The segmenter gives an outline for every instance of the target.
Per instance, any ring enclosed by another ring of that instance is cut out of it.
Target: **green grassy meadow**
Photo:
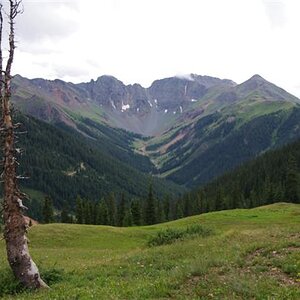
[[[33,226],[29,231],[30,249],[32,255],[52,289],[36,292],[20,291],[16,294],[8,295],[15,290],[10,286],[12,278],[7,264],[3,241],[0,242],[0,298],[7,299],[267,299],[300,299],[300,205],[280,203],[253,209],[240,209],[209,213],[162,224],[151,226],[124,228],[117,228],[105,226],[54,224]],[[213,230],[213,234],[206,237],[192,236],[168,245],[149,247],[147,243],[149,239],[167,228],[180,229],[199,224]]]

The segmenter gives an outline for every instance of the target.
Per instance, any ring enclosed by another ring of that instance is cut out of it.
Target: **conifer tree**
[[[46,223],[50,223],[54,221],[54,217],[53,204],[52,199],[48,196],[46,196],[44,200],[43,213],[43,222]]]
[[[78,224],[82,224],[84,223],[83,214],[83,205],[82,200],[80,196],[77,196],[76,203],[76,219]]]
[[[110,194],[107,199],[107,203],[108,217],[108,224],[112,226],[116,226],[117,224],[117,213],[116,202],[115,198],[114,193],[110,193]]]
[[[179,219],[184,217],[184,208],[183,201],[182,199],[178,199],[176,203],[176,212],[175,219]]]
[[[191,211],[192,207],[191,206],[190,193],[187,193],[183,198],[183,216],[186,217],[191,215],[192,214]]]
[[[202,200],[201,193],[197,193],[199,194],[194,195],[195,199],[194,212],[193,212],[195,215],[200,214],[203,212],[202,204]]]
[[[131,200],[131,209],[133,225],[134,225],[138,226],[142,224],[142,216],[141,201],[136,199],[135,198],[132,202]]]
[[[155,201],[153,193],[153,188],[152,183],[150,183],[149,188],[148,198],[147,198],[145,210],[145,223],[148,225],[155,224],[156,222],[156,214]]]
[[[60,218],[61,223],[71,223],[71,221],[69,215],[69,207],[67,203],[65,202],[62,209],[61,213]]]
[[[171,216],[170,201],[170,196],[168,195],[166,195],[163,202],[163,207],[165,218],[166,222],[167,221],[171,220]]]
[[[296,203],[300,203],[299,186],[299,175],[297,172],[297,164],[294,156],[290,154],[288,158],[287,170],[286,175],[286,191],[285,195],[286,197],[286,201]]]
[[[163,203],[159,200],[157,200],[156,203],[156,222],[158,223],[162,223],[166,221],[165,213]]]
[[[215,206],[216,210],[221,210],[225,208],[225,198],[223,188],[219,186],[217,189],[216,194],[215,202]]]
[[[109,224],[108,209],[106,201],[103,199],[101,199],[99,204],[98,205],[98,220],[97,224],[106,225],[108,225]]]
[[[122,226],[127,227],[132,226],[133,224],[133,217],[131,209],[131,205],[128,205],[125,209],[125,215],[123,219]]]
[[[84,220],[84,224],[92,224],[92,218],[93,220],[92,213],[91,205],[90,201],[85,200],[83,203],[83,212]]]
[[[123,226],[123,222],[125,217],[126,211],[126,202],[124,193],[122,193],[121,196],[120,202],[118,208],[118,226]]]
[[[97,202],[93,202],[92,204],[91,202],[92,210],[92,224],[96,225],[97,223],[98,225],[99,213],[98,204]]]

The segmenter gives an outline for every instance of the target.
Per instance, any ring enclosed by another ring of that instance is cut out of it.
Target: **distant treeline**
[[[145,199],[127,199],[124,194],[116,196],[113,192],[107,197],[95,202],[81,198],[79,195],[76,200],[76,205],[74,209],[70,208],[67,201],[60,212],[55,211],[52,199],[46,196],[43,204],[34,204],[30,211],[35,214],[35,218],[42,223],[48,223],[55,222],[70,223],[104,225],[119,226],[130,226],[149,225],[163,222],[179,218],[183,216],[181,207],[178,211],[177,202],[169,196],[159,200],[155,197],[152,184],[150,184],[148,194]]]
[[[75,207],[70,207],[66,201],[60,211],[54,211],[53,202],[50,197],[46,197],[44,203],[32,202],[30,206],[30,215],[43,223],[54,222],[89,224],[98,224],[118,226],[150,225],[206,212],[238,208],[249,208],[279,202],[287,202],[300,203],[300,140],[280,149],[268,152],[258,158],[239,167],[233,171],[222,176],[205,186],[185,194],[182,198],[172,199],[169,195],[159,199],[153,189],[153,185],[149,184],[148,195],[143,198],[128,199],[124,194],[112,194],[98,201],[92,201],[77,196]]]

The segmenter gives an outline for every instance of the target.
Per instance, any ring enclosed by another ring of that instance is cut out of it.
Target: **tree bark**
[[[22,200],[27,196],[18,190],[18,177],[16,173],[17,164],[16,157],[17,151],[15,147],[15,130],[17,126],[14,125],[12,118],[12,113],[10,105],[11,91],[11,69],[13,61],[15,45],[14,38],[14,19],[20,12],[19,8],[21,1],[9,0],[10,10],[8,15],[10,32],[9,33],[9,56],[7,62],[5,71],[3,71],[2,66],[3,59],[2,54],[2,22],[3,24],[2,11],[0,18],[1,24],[0,28],[1,32],[0,47],[1,84],[2,118],[1,130],[3,146],[3,173],[2,173],[4,193],[4,204],[3,217],[5,226],[4,231],[4,237],[6,242],[7,256],[9,264],[16,278],[27,288],[37,288],[48,287],[41,278],[37,267],[31,258],[29,253],[26,235],[27,227],[23,213],[26,208],[23,204]]]

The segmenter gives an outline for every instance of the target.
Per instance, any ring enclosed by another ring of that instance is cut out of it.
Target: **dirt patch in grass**
[[[259,273],[274,279],[282,285],[285,286],[293,285],[300,286],[300,281],[296,278],[285,272],[278,266],[274,265],[274,261],[277,259],[282,260],[286,258],[290,254],[296,251],[300,251],[300,247],[294,246],[290,246],[277,250],[270,250],[262,248],[259,248],[248,254],[245,259],[245,264],[240,270],[241,273],[250,273],[254,274],[258,273],[257,276],[260,277]]]
[[[298,282],[293,278],[289,276],[280,269],[276,267],[274,267],[272,268],[266,272],[264,273],[268,276],[273,278],[282,285],[284,286],[287,285],[299,285],[300,287],[300,282]]]
[[[289,235],[289,239],[290,238],[293,240],[295,240],[299,242],[300,238],[300,232],[298,233],[293,233]]]
[[[246,261],[246,265],[247,264],[251,263],[254,259],[255,258],[261,256],[264,251],[264,249],[263,248],[259,248],[254,251],[248,254],[245,260]]]

